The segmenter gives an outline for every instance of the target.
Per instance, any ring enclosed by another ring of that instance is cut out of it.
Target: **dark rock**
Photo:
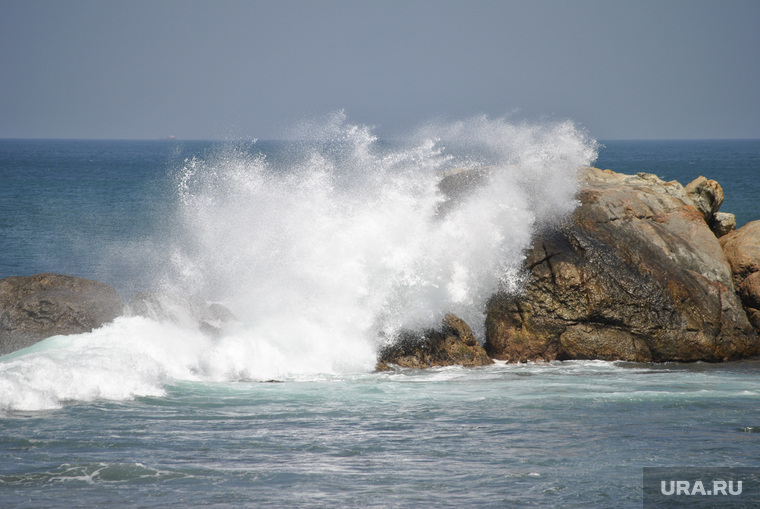
[[[234,320],[234,314],[228,309],[217,303],[209,303],[196,297],[175,294],[153,293],[141,293],[132,298],[127,306],[126,313],[132,316],[141,316],[160,321],[166,321],[187,327],[197,328],[211,335],[219,335],[224,325]]]
[[[495,295],[489,303],[486,324],[486,351],[494,358],[512,361],[568,359],[593,359],[643,361],[722,361],[760,354],[758,336],[749,323],[734,289],[728,262],[717,239],[678,182],[667,183],[650,174],[626,175],[590,168],[581,173],[583,188],[579,196],[581,204],[570,219],[557,228],[539,234],[526,260],[527,278],[524,290],[520,295]]]
[[[750,321],[756,330],[760,333],[760,221],[752,221],[741,228],[722,237],[720,241],[732,269],[733,281],[738,291]]]
[[[443,216],[453,209],[464,200],[476,189],[484,185],[488,182],[489,175],[493,168],[491,167],[479,167],[481,168],[467,169],[460,168],[447,171],[437,186],[445,198],[439,205],[437,210],[438,216]]]
[[[0,280],[0,354],[5,354],[31,345],[47,337],[88,332],[109,322],[122,314],[124,303],[115,289],[103,283],[71,276],[45,273],[27,277],[11,277]]]
[[[421,369],[438,366],[460,365],[470,367],[489,365],[493,363],[484,350],[479,344],[471,329],[464,321],[452,314],[447,314],[443,320],[440,329],[433,329],[418,333],[407,331],[403,332],[395,342],[381,350],[378,361],[377,370],[382,371],[390,369],[389,365],[395,365],[406,368]]]

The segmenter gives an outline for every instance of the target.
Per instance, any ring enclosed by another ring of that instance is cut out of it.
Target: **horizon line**
[[[107,141],[114,142],[118,141],[129,142],[145,141],[166,142],[234,142],[246,141],[248,142],[297,141],[303,141],[284,138],[267,138],[263,137],[243,138],[183,138],[171,136],[173,137],[147,138],[97,138],[91,137],[80,138],[58,137],[0,137],[1,141]],[[760,141],[760,137],[717,137],[695,138],[610,138],[600,137],[592,139],[599,142],[610,141],[640,141],[645,142],[674,141]],[[391,137],[385,138],[377,137],[381,141],[402,141],[404,138],[395,138]]]

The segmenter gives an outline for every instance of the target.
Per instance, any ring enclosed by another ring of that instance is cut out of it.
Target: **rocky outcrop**
[[[28,277],[11,277],[0,280],[0,356],[31,345],[50,336],[88,332],[114,319],[122,314],[124,303],[115,289],[103,283],[71,276],[44,273]]]
[[[709,180],[703,176],[700,176],[685,187],[685,191],[697,210],[702,214],[708,224],[712,220],[714,215],[718,210],[723,202],[724,198],[724,194],[721,186],[714,180]]]
[[[152,293],[141,293],[132,298],[126,308],[126,314],[134,316],[142,316],[159,321],[168,321],[182,326],[199,329],[211,335],[216,336],[220,334],[224,325],[234,320],[234,316],[232,312],[220,304],[207,302],[198,298],[174,294]]]
[[[380,352],[377,370],[387,370],[394,366],[417,368],[452,365],[481,366],[493,363],[492,358],[509,361],[587,359],[642,361],[724,361],[760,355],[760,220],[735,231],[734,216],[718,211],[724,194],[717,182],[701,178],[684,187],[676,182],[664,182],[652,174],[625,175],[589,167],[581,171],[580,205],[572,216],[557,226],[539,233],[525,260],[525,284],[520,293],[493,295],[487,307],[485,350],[464,321],[449,313],[438,328],[417,332],[406,331]],[[102,283],[53,273],[0,279],[0,355],[23,348],[49,336],[87,332],[120,316],[125,306],[115,289]],[[226,308],[191,297],[163,294],[140,294],[131,300],[126,313],[177,323],[218,335],[234,317]],[[446,175],[439,185],[445,198],[438,212],[443,215],[477,186],[485,185],[493,168],[457,170]]]
[[[734,284],[740,296],[750,321],[756,330],[760,333],[760,221],[754,221],[733,232],[721,238],[720,242],[731,266]]]
[[[452,314],[447,314],[444,318],[440,328],[417,333],[407,331],[402,333],[398,340],[382,349],[379,356],[377,367],[378,372],[389,370],[391,365],[407,368],[421,369],[438,366],[460,365],[470,367],[489,365],[493,363],[485,351],[480,345],[469,326],[461,319]]]
[[[724,199],[724,193],[722,188],[716,180],[709,180],[703,176],[700,176],[685,187],[685,192],[695,207],[702,215],[709,226],[716,236],[720,237],[728,233],[736,228],[736,220],[734,215],[729,213],[719,212],[719,209]]]
[[[527,279],[524,289],[519,295],[496,295],[489,302],[486,325],[486,351],[495,358],[512,361],[568,359],[595,359],[641,361],[722,361],[760,354],[760,345],[757,334],[750,324],[735,291],[730,267],[718,240],[706,223],[705,215],[695,207],[690,194],[703,197],[709,194],[695,189],[715,189],[713,185],[695,186],[688,191],[676,182],[664,182],[651,174],[625,175],[589,167],[581,172],[582,190],[579,195],[580,205],[565,223],[538,236],[526,260]],[[717,199],[706,197],[707,210],[715,214]]]

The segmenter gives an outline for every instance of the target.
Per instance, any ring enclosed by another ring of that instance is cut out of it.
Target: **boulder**
[[[488,303],[486,323],[486,350],[493,358],[511,361],[581,359],[644,361],[722,361],[760,354],[759,337],[749,322],[734,288],[730,267],[719,242],[681,185],[676,182],[664,182],[652,174],[625,175],[595,168],[581,170],[580,207],[560,226],[539,233],[526,259],[526,284],[519,295],[497,294]]]
[[[715,213],[717,213],[724,199],[724,193],[721,186],[714,180],[708,180],[705,176],[700,176],[685,187],[686,193],[697,209],[702,215],[709,225],[712,221]]]
[[[381,371],[389,370],[391,365],[407,368],[421,369],[438,366],[460,365],[470,367],[489,365],[493,363],[479,343],[469,326],[463,320],[452,314],[446,314],[439,329],[433,329],[418,333],[407,331],[402,332],[397,340],[381,350],[376,370]]]
[[[11,277],[0,280],[0,354],[5,354],[31,345],[47,337],[88,332],[109,322],[122,314],[124,303],[115,289],[105,283],[64,275],[45,273],[27,277]]]
[[[710,223],[710,227],[714,234],[719,238],[735,230],[737,224],[735,215],[730,213],[720,212],[716,212],[713,216],[712,220]]]
[[[685,192],[695,207],[702,215],[708,225],[715,235],[719,238],[736,229],[736,220],[735,215],[718,211],[724,199],[724,193],[722,188],[716,180],[709,180],[703,176],[700,176],[685,187]]]
[[[132,316],[142,316],[160,321],[168,321],[182,326],[199,329],[209,334],[216,336],[220,334],[224,325],[235,319],[233,313],[225,307],[217,303],[209,303],[197,297],[176,294],[154,293],[141,293],[132,298],[126,307],[126,314]]]
[[[750,321],[756,330],[760,333],[760,221],[752,221],[741,228],[722,237],[720,241],[731,267],[734,284],[738,291]]]

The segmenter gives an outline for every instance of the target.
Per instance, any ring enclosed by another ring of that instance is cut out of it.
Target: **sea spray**
[[[162,289],[225,304],[237,318],[219,337],[210,337],[195,329],[137,317],[125,318],[92,333],[68,338],[55,337],[0,364],[0,409],[51,408],[66,400],[115,399],[160,394],[166,384],[176,380],[236,381],[311,377],[371,371],[378,347],[401,330],[435,326],[447,311],[465,319],[482,339],[485,302],[497,290],[518,291],[523,257],[536,227],[565,216],[575,208],[576,170],[596,159],[596,144],[571,122],[524,124],[482,117],[451,123],[428,124],[402,142],[387,143],[378,140],[369,127],[349,124],[340,112],[324,122],[301,124],[275,154],[264,153],[260,144],[223,144],[214,152],[190,158],[174,169],[178,199],[171,238],[149,240],[152,246],[163,243],[167,263],[156,277]],[[464,194],[442,212],[448,198],[439,186],[444,174],[487,167],[487,181]]]
[[[421,129],[405,144],[384,147],[367,127],[348,124],[341,113],[321,125],[308,124],[297,132],[303,139],[290,148],[288,168],[252,151],[226,148],[204,161],[190,160],[179,172],[182,209],[180,244],[173,248],[174,270],[169,279],[186,291],[226,302],[240,318],[252,324],[271,316],[287,338],[287,324],[297,317],[316,324],[309,336],[329,331],[329,335],[375,338],[379,330],[389,334],[399,328],[433,325],[446,312],[455,312],[479,328],[486,299],[500,286],[515,289],[522,258],[536,224],[553,221],[575,208],[576,170],[595,158],[595,146],[572,122],[522,126],[483,117]],[[488,184],[475,189],[445,216],[438,213],[446,197],[437,186],[448,169],[491,167]]]

